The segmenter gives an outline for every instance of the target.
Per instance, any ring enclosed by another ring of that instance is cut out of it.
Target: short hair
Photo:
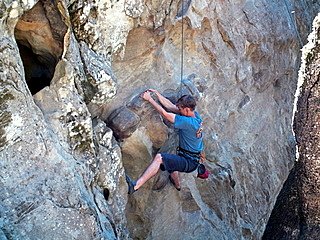
[[[196,101],[194,97],[190,95],[185,95],[181,96],[178,100],[176,104],[176,106],[183,108],[187,107],[191,109],[193,112],[195,109],[196,105]]]

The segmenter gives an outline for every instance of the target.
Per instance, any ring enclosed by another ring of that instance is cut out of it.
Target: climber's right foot
[[[126,176],[126,181],[128,185],[128,194],[133,194],[136,190],[134,188],[136,184],[136,182],[131,180],[131,179],[127,174]]]

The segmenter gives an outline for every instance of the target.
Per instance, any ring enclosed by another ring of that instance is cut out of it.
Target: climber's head
[[[184,95],[180,97],[177,102],[176,105],[179,109],[179,110],[184,108],[188,108],[192,111],[194,111],[196,106],[196,103],[195,98],[190,95]]]

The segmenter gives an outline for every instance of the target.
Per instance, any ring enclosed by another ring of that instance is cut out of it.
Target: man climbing
[[[195,111],[196,103],[195,99],[190,95],[184,95],[178,99],[177,103],[173,104],[170,100],[161,95],[158,91],[151,89],[144,91],[141,96],[144,100],[149,102],[165,119],[174,124],[174,128],[178,129],[179,141],[179,146],[177,150],[178,154],[158,153],[150,164],[146,169],[143,174],[139,177],[137,181],[132,181],[127,175],[126,178],[129,188],[128,193],[131,194],[137,190],[147,181],[157,173],[159,169],[168,171],[170,174],[169,178],[179,192],[180,190],[180,184],[178,172],[184,172],[188,173],[194,171],[199,164],[201,151],[203,150],[202,120],[198,113]],[[156,95],[161,105],[154,100],[151,95],[152,91]]]

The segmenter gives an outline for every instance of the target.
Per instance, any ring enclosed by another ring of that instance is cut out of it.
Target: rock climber
[[[140,177],[135,181],[131,180],[129,176],[126,176],[126,180],[128,184],[128,193],[131,194],[138,190],[140,187],[157,173],[159,169],[170,172],[169,178],[177,190],[180,191],[180,184],[178,172],[184,172],[188,173],[194,171],[198,167],[203,146],[202,120],[199,114],[195,111],[196,103],[195,99],[190,95],[184,95],[178,99],[177,103],[173,104],[170,100],[166,98],[156,90],[152,89],[148,89],[141,94],[141,96],[144,100],[149,102],[163,117],[174,125],[174,128],[178,129],[179,142],[179,146],[177,149],[177,154],[161,153],[156,154],[153,160]],[[150,93],[154,93],[160,103],[154,100]]]

